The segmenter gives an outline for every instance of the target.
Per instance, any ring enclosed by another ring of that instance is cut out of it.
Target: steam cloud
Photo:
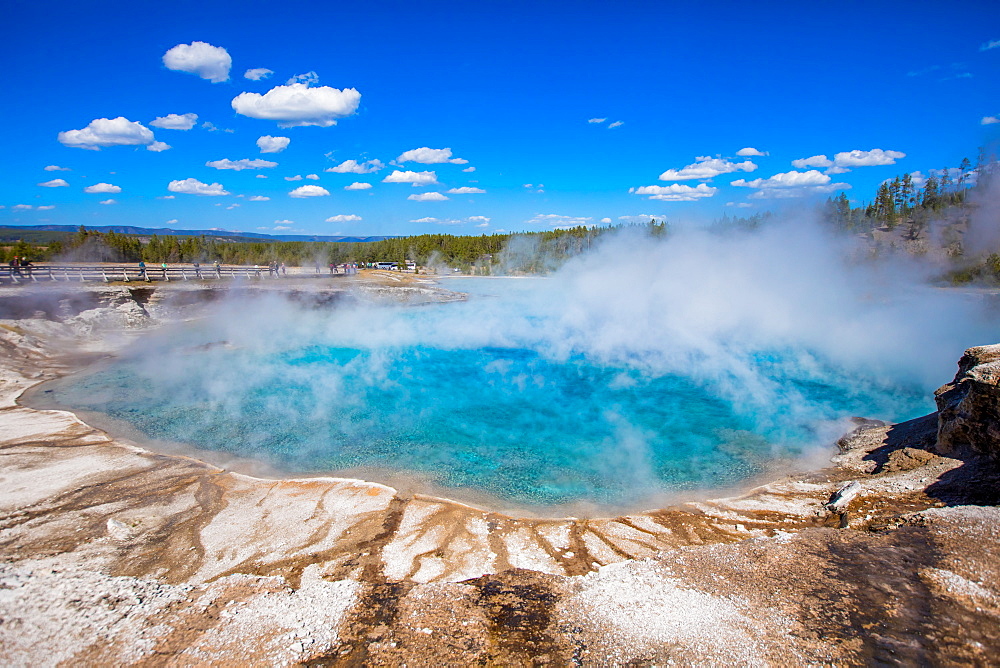
[[[768,437],[779,441],[811,429],[815,445],[828,448],[845,417],[811,388],[827,384],[868,418],[904,419],[933,410],[930,392],[951,377],[962,349],[995,340],[996,318],[984,296],[929,286],[925,267],[901,259],[872,261],[846,241],[801,221],[791,221],[752,232],[719,234],[702,230],[681,230],[661,240],[628,231],[612,236],[562,267],[549,278],[482,282],[495,296],[419,309],[358,304],[329,310],[309,309],[277,297],[233,300],[214,307],[214,314],[199,324],[149,339],[145,345],[169,349],[138,348],[134,354],[143,376],[176,400],[171,410],[184,414],[184,402],[210,402],[213,422],[248,422],[246,399],[278,384],[289,389],[255,403],[256,417],[288,429],[305,420],[320,425],[350,406],[361,416],[365,392],[401,397],[396,418],[418,431],[433,404],[455,396],[437,386],[416,386],[413,371],[422,351],[526,350],[548,363],[584,363],[613,371],[595,377],[593,393],[633,386],[639,392],[655,379],[673,375],[726,403]],[[648,430],[607,405],[604,416],[617,436],[601,447],[606,469],[594,471],[647,495],[657,486]],[[530,400],[534,388],[555,382],[544,366],[528,364],[519,371],[504,360],[493,360],[482,372]],[[323,427],[346,435],[340,440],[365,448],[367,434],[380,425],[364,421]],[[272,433],[240,432],[247,448],[282,449]],[[333,361],[316,364],[312,350],[341,350]],[[220,341],[229,345],[192,353],[192,346]],[[327,442],[322,437],[311,447],[321,450]],[[734,442],[758,437],[736,434]],[[721,428],[705,421],[705,432]],[[560,405],[541,407],[558,413]],[[526,251],[515,244],[508,252]]]

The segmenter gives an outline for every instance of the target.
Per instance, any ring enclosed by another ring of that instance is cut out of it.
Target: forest
[[[91,230],[81,226],[76,233],[60,241],[33,244],[22,239],[4,249],[4,263],[14,256],[30,258],[35,261],[154,263],[215,262],[239,265],[265,265],[273,261],[293,266],[326,266],[330,263],[358,262],[362,265],[384,261],[404,264],[411,260],[421,267],[444,266],[489,273],[502,266],[506,270],[529,272],[545,271],[590,247],[596,237],[628,226],[588,228],[583,226],[553,231],[468,236],[429,234],[367,242],[230,241],[207,236],[137,236]],[[665,234],[666,224],[651,221],[646,227],[655,235]],[[520,249],[515,266],[502,255],[513,245]]]

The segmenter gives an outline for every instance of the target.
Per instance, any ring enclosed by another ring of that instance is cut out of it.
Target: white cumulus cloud
[[[433,184],[437,182],[436,172],[432,171],[419,172],[394,170],[391,174],[384,178],[382,182],[389,183],[410,183],[415,187]]]
[[[168,190],[173,192],[206,196],[219,196],[231,194],[219,183],[206,184],[194,178],[186,178],[188,179],[171,181],[168,185]]]
[[[101,118],[93,120],[88,126],[82,129],[65,131],[58,134],[58,140],[66,146],[98,151],[101,147],[125,145],[149,145],[155,141],[153,132],[138,122],[130,121],[124,117],[118,117],[114,119]]]
[[[647,196],[650,200],[669,201],[691,201],[714,196],[718,189],[703,183],[694,187],[681,184],[672,184],[668,186],[661,186],[653,185],[630,189],[631,193]]]
[[[287,181],[298,181],[302,180],[302,176],[300,175],[293,175],[295,176],[287,177],[287,176],[283,178]]]
[[[790,164],[797,169],[804,169],[810,167],[815,167],[824,168],[833,166],[835,163],[822,153],[821,155],[816,155],[806,158],[793,160]]]
[[[491,220],[491,218],[484,216],[470,216],[467,220],[473,223],[488,224]]]
[[[268,78],[274,74],[272,70],[265,68],[252,68],[254,69],[249,69],[244,72],[244,78],[251,80],[256,81]]]
[[[981,45],[979,51],[985,51],[997,48],[1000,48],[1000,40],[992,40]]]
[[[736,155],[742,157],[761,157],[768,156],[770,153],[759,151],[758,149],[751,147],[746,147],[737,151]]]
[[[198,115],[193,113],[179,114],[169,114],[163,117],[158,117],[149,123],[152,126],[166,129],[181,130],[191,130],[197,122]]]
[[[319,83],[319,76],[314,70],[306,73],[295,75],[289,78],[285,85],[300,83],[308,85],[315,85]]]
[[[195,41],[190,44],[178,44],[167,51],[162,58],[164,64],[168,69],[190,73],[215,83],[226,81],[229,77],[232,60],[226,49],[203,42]]]
[[[614,122],[613,122],[608,125],[608,129],[611,129],[619,127],[625,124],[624,123],[623,121],[616,121]]]
[[[101,182],[84,188],[83,192],[88,193],[98,193],[117,194],[122,192],[122,188],[113,184]]]
[[[893,165],[897,159],[905,158],[906,154],[899,151],[877,149],[873,149],[869,151],[855,150],[838,153],[834,156],[835,167],[851,167],[872,166]]]
[[[13,205],[12,210],[16,211],[21,210],[29,210],[34,209],[32,205],[23,204]]]
[[[155,141],[148,145],[147,146],[147,150],[155,152],[160,152],[165,151],[171,149],[170,145],[160,141]]]
[[[453,188],[446,191],[449,194],[481,194],[486,192],[485,190],[475,187],[467,187],[463,187]]]
[[[325,86],[312,88],[301,82],[288,85],[275,87],[263,95],[255,93],[245,92],[232,99],[231,106],[238,113],[252,118],[277,121],[280,127],[311,126],[329,127],[336,124],[337,120],[355,113],[360,102],[361,94],[354,88],[341,90]]]
[[[353,214],[339,214],[330,217],[325,220],[325,222],[334,223],[348,222],[352,222],[361,221],[363,217]]]
[[[797,169],[804,169],[810,167],[827,168],[827,174],[835,174],[847,172],[854,167],[892,165],[898,159],[904,158],[906,154],[898,151],[877,149],[873,149],[869,151],[855,150],[835,154],[832,160],[823,154],[794,160],[790,163]]]
[[[816,170],[810,170],[803,172],[793,171],[776,174],[766,179],[760,178],[748,181],[741,179],[733,181],[731,185],[758,189],[749,197],[757,199],[790,198],[807,196],[813,194],[828,193],[838,190],[850,189],[851,185],[844,183],[831,183],[831,177]]]
[[[380,161],[376,159],[359,163],[353,159],[349,159],[333,167],[325,169],[326,172],[363,174],[374,173],[384,168],[384,164]]]
[[[259,148],[261,153],[277,153],[282,151],[287,148],[290,143],[290,138],[286,137],[265,135],[258,138],[256,144]]]
[[[986,116],[981,119],[981,125],[986,125],[1000,123],[1000,117],[994,116]]]
[[[110,198],[109,199],[103,200],[99,202],[100,204],[105,205],[109,205],[117,203],[116,199]]]
[[[664,172],[659,176],[659,180],[668,181],[700,179],[710,179],[721,174],[739,171],[750,172],[757,169],[757,165],[749,160],[738,163],[731,162],[725,159],[706,156],[695,157],[696,162],[688,165],[681,169],[670,169]]]
[[[749,181],[741,179],[731,182],[735,186],[758,188],[796,187],[825,185],[831,182],[831,177],[816,170],[810,170],[805,172],[792,171],[776,174],[766,179],[760,178]]]
[[[307,174],[304,178],[311,180],[318,180],[321,178],[316,174]]]
[[[221,170],[230,170],[241,171],[247,169],[254,169],[271,168],[276,167],[278,163],[260,159],[242,159],[234,161],[226,159],[212,161],[206,162],[206,166]]]
[[[407,162],[415,162],[423,164],[440,164],[444,163],[459,164],[467,164],[468,160],[457,158],[452,158],[452,151],[450,148],[434,149],[427,147],[418,148],[406,151],[396,158],[396,162],[400,164]]]
[[[322,187],[314,185],[303,185],[289,192],[289,196],[296,198],[301,198],[322,196],[326,196],[330,195],[329,191]]]
[[[37,207],[37,211],[41,211],[51,210],[57,207],[54,205],[43,205]]]
[[[69,183],[63,179],[59,178],[44,182],[36,184],[42,187],[68,187]]]
[[[72,171],[71,169],[55,165],[49,165],[44,168],[44,171]]]
[[[474,172],[476,171],[476,167],[472,166],[469,167],[462,170],[464,172]]]
[[[606,118],[592,118],[588,120],[588,123],[593,124],[598,124],[603,123],[608,119]]]
[[[424,202],[429,201],[442,201],[449,200],[448,197],[438,192],[428,192],[426,193],[412,194],[408,196],[408,200]]]
[[[355,182],[343,188],[346,190],[364,190],[373,188],[372,184],[363,182]]]
[[[248,198],[248,201],[256,202],[257,201],[269,201],[270,199],[269,197],[265,196],[256,195]]]

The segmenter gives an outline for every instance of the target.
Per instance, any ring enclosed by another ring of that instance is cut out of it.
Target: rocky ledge
[[[954,381],[937,392],[940,412],[896,426],[863,419],[843,440],[831,468],[776,480],[736,497],[698,501],[611,518],[519,518],[358,480],[324,478],[267,480],[229,472],[190,458],[158,454],[111,437],[67,412],[28,409],[15,401],[25,389],[57,373],[67,354],[106,352],[114,334],[140,330],[151,319],[177,316],[165,294],[140,296],[111,286],[78,313],[0,320],[0,654],[6,666],[57,663],[92,665],[659,665],[671,663],[987,665],[1000,655],[1000,480],[996,465],[999,345],[968,350]]]
[[[959,362],[959,370],[952,382],[941,387],[934,393],[939,415],[936,449],[943,453],[949,453],[967,446],[978,452],[1000,460],[1000,345],[990,345],[967,349]]]

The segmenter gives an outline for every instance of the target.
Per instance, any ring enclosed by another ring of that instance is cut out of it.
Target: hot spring
[[[151,333],[110,363],[55,385],[48,397],[67,408],[100,412],[132,425],[142,436],[262,460],[285,472],[325,474],[362,470],[411,474],[459,497],[468,489],[520,507],[583,503],[622,507],[653,502],[679,492],[737,486],[789,462],[834,451],[833,441],[850,427],[850,415],[899,421],[933,411],[932,390],[950,376],[962,348],[982,341],[989,323],[976,315],[976,304],[872,269],[845,264],[838,252],[792,233],[795,253],[768,240],[766,233],[735,241],[699,235],[663,242],[616,239],[545,279],[449,279],[442,287],[470,292],[469,300],[416,307],[364,305],[313,310],[277,297],[233,297],[214,306],[211,316]],[[961,328],[945,326],[946,318],[962,318]]]

